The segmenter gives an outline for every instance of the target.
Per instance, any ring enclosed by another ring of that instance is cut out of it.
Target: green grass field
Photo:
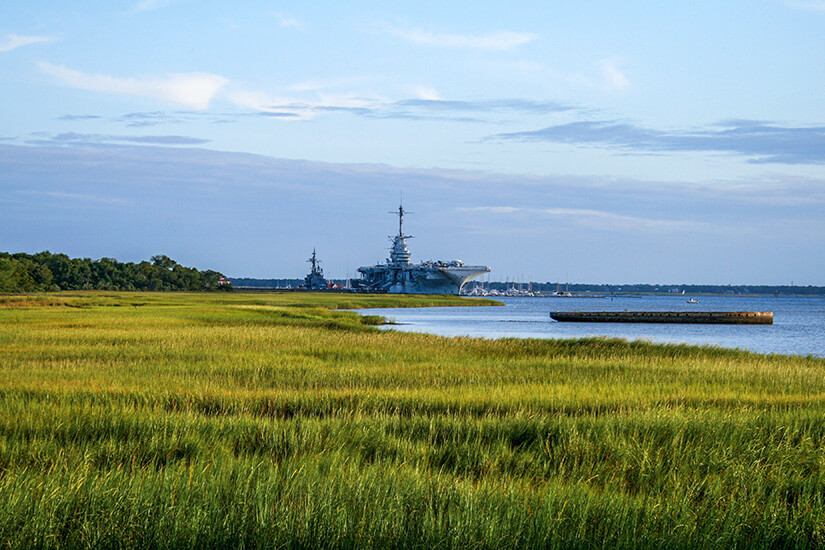
[[[486,340],[379,331],[376,319],[336,310],[349,308],[456,304],[457,298],[299,294],[59,293],[0,297],[0,539],[3,548],[803,548],[825,546],[825,361],[685,346],[665,346],[615,340]]]

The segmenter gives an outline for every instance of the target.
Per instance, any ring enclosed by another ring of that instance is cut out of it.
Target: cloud
[[[494,206],[459,209],[467,211],[486,212],[496,214],[513,214],[538,215],[545,217],[560,218],[567,219],[576,224],[594,229],[611,230],[679,231],[705,229],[710,228],[708,224],[702,222],[668,219],[661,219],[626,215],[608,211],[577,208],[521,208],[506,206]]]
[[[543,115],[571,110],[573,107],[555,102],[518,99],[504,99],[471,101],[430,98],[414,98],[381,104],[369,109],[362,109],[352,114],[370,118],[420,120],[447,120],[455,122],[467,122],[471,123],[488,122],[504,113],[516,113],[530,115]]]
[[[42,192],[32,191],[31,194],[38,194],[52,198],[61,199],[66,199],[84,202],[108,204],[126,204],[126,200],[116,197],[100,196],[77,193],[62,192],[54,191]]]
[[[498,31],[480,35],[465,35],[442,33],[433,33],[418,29],[405,29],[388,25],[384,25],[382,30],[413,44],[429,46],[498,51],[513,50],[520,46],[537,40],[540,36],[531,33],[504,31]]]
[[[274,116],[299,120],[307,120],[325,113],[346,113],[367,118],[422,120],[447,120],[469,122],[482,122],[484,118],[477,116],[466,116],[470,114],[491,116],[509,112],[537,115],[554,113],[572,110],[572,106],[550,101],[540,101],[512,98],[491,100],[469,101],[441,99],[437,91],[419,87],[416,98],[394,101],[380,97],[366,97],[359,95],[327,94],[320,93],[316,99],[305,99],[301,100],[254,91],[238,89],[228,90],[224,96],[235,105],[256,111],[265,116]]]
[[[405,205],[414,211],[409,228],[417,237],[412,251],[416,259],[457,257],[492,266],[498,279],[520,270],[553,280],[568,269],[574,279],[604,281],[737,281],[754,284],[792,278],[822,285],[825,253],[823,210],[825,198],[821,179],[780,177],[714,184],[674,183],[602,177],[534,176],[463,170],[416,169],[378,165],[325,163],[210,150],[198,147],[141,146],[137,144],[87,143],[68,135],[39,147],[0,144],[0,172],[2,176],[0,231],[13,251],[57,250],[78,256],[144,259],[161,249],[181,262],[220,270],[237,276],[298,277],[305,273],[305,258],[317,245],[330,275],[340,276],[380,259],[394,222],[388,213],[403,188]]]
[[[303,92],[316,91],[328,89],[336,89],[351,88],[373,83],[375,79],[368,77],[340,77],[336,78],[314,79],[300,82],[287,86],[285,89],[291,92]]]
[[[428,87],[423,86],[415,87],[414,91],[417,98],[421,100],[434,101],[443,101],[443,97],[441,95],[436,89]]]
[[[458,209],[459,211],[470,212],[478,212],[500,214],[510,214],[518,212],[523,209],[509,206],[488,206],[486,207],[463,207]]]
[[[15,34],[8,34],[4,39],[0,39],[0,53],[4,53],[12,51],[21,47],[33,44],[54,42],[54,37],[42,36],[22,36]]]
[[[271,95],[264,92],[236,89],[227,92],[226,96],[228,100],[237,106],[257,111],[262,115],[295,120],[307,120],[325,112],[351,112],[357,114],[362,114],[379,109],[383,101],[378,99],[367,99],[360,97],[341,95],[321,94],[319,98],[314,100],[297,100],[292,98]]]
[[[172,4],[179,0],[142,0],[133,7],[132,11],[135,12],[151,11],[163,8]]]
[[[787,2],[786,5],[792,8],[810,12],[825,13],[825,1],[809,1],[807,2]]]
[[[573,108],[564,104],[548,101],[539,101],[520,99],[506,99],[471,101],[435,99],[410,99],[394,102],[393,107],[418,109],[422,111],[443,111],[493,113],[508,111],[518,112],[528,114],[546,114],[567,111]]]
[[[303,30],[303,25],[297,20],[280,13],[276,13],[272,15],[274,15],[277,19],[281,27],[286,28],[295,28],[299,30]]]
[[[130,143],[160,145],[202,145],[210,142],[212,140],[172,135],[148,136],[107,135],[103,134],[84,134],[68,132],[45,138],[39,138],[33,142],[39,145],[50,144],[89,144],[112,143]]]
[[[169,145],[202,145],[210,142],[210,139],[195,138],[184,136],[168,135],[166,136],[105,136],[113,141],[117,141],[146,144]]]
[[[489,139],[520,141],[541,141],[583,145],[601,146],[635,152],[714,152],[735,154],[751,157],[751,163],[825,164],[825,126],[782,126],[763,121],[735,120],[722,122],[705,129],[690,131],[665,131],[648,128],[626,122],[608,121],[582,121],[547,127],[540,130],[499,134]]]
[[[139,112],[132,112],[111,118],[106,118],[99,115],[87,115],[68,114],[57,117],[57,120],[68,121],[104,120],[125,124],[129,128],[143,128],[173,124],[179,124],[188,122],[203,121],[214,123],[236,122],[238,116],[250,116],[236,113],[223,114],[200,111],[189,111],[180,110],[171,112],[163,111]]]
[[[306,82],[289,89],[290,92],[315,92],[315,98],[301,99],[233,86],[229,80],[219,75],[204,73],[189,73],[147,78],[121,77],[85,73],[59,65],[41,62],[41,69],[65,85],[79,89],[150,98],[174,103],[200,111],[208,109],[214,100],[219,98],[235,106],[255,111],[255,115],[280,118],[286,120],[308,120],[324,113],[347,113],[368,118],[423,120],[448,120],[464,122],[482,122],[485,118],[467,116],[468,112],[488,116],[508,112],[537,115],[572,110],[571,106],[555,102],[509,98],[475,101],[467,101],[443,99],[436,90],[420,87],[415,89],[416,98],[394,101],[381,97],[366,97],[360,94],[324,93],[325,83]],[[119,120],[133,127],[143,127],[191,120],[195,112],[140,112],[123,115]],[[64,115],[63,120],[91,119],[99,115]],[[245,114],[227,113],[220,121],[225,122]],[[342,85],[353,80],[337,81],[337,85]]]
[[[608,89],[612,91],[622,91],[630,86],[630,81],[619,69],[616,62],[612,60],[601,60],[602,77]]]
[[[40,66],[44,72],[56,78],[65,85],[75,88],[87,90],[145,97],[179,104],[195,109],[207,109],[214,98],[228,82],[227,78],[207,73],[190,73],[174,74],[161,78],[124,78],[105,75],[88,74],[59,65],[42,62]]]
[[[101,119],[102,117],[98,115],[92,115],[88,114],[80,115],[71,114],[67,114],[62,116],[58,117],[58,120],[72,121],[81,120],[88,120]]]
[[[180,113],[170,113],[158,111],[152,112],[137,112],[127,113],[119,117],[117,121],[124,122],[129,127],[148,127],[166,124],[174,124],[183,122],[189,118],[184,116]]]
[[[543,115],[571,110],[573,107],[554,102],[517,99],[504,99],[473,101],[417,98],[394,101],[366,101],[359,105],[318,106],[312,109],[316,112],[348,112],[353,115],[378,119],[433,120],[447,120],[457,122],[489,122],[492,118],[508,112],[532,115]]]

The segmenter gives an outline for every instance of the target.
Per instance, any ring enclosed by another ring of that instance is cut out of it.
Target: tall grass
[[[7,301],[0,311],[0,539],[9,548],[190,548],[194,547],[391,548],[674,548],[817,547],[825,544],[825,360],[759,355],[738,351],[602,339],[564,340],[487,340],[377,331],[356,315],[338,308],[456,303],[453,298],[327,295],[62,293]]]

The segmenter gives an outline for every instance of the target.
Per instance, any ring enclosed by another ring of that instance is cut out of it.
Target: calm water
[[[605,336],[661,342],[704,344],[743,349],[764,353],[825,356],[825,297],[699,297],[700,304],[686,304],[683,295],[665,296],[586,298],[497,298],[505,307],[398,308],[360,311],[365,313],[382,315],[402,324],[388,328],[404,331],[424,332],[447,336],[473,336],[489,338],[511,337],[526,338],[574,338],[588,336]],[[708,325],[593,323],[558,323],[549,318],[549,311],[589,311],[607,310],[740,311],[773,311],[774,325]]]

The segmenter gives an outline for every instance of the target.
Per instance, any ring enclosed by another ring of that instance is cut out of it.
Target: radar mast
[[[414,236],[408,235],[404,235],[403,230],[403,218],[405,214],[409,214],[414,213],[408,211],[403,208],[403,204],[399,202],[399,206],[397,210],[389,212],[389,213],[398,215],[399,221],[399,228],[398,237],[404,239],[408,238],[412,238]]]
[[[311,274],[317,274],[323,277],[323,271],[320,267],[320,262],[317,258],[315,248],[313,248],[312,256],[306,262],[311,263]]]
[[[393,266],[409,266],[411,255],[406,243],[406,239],[413,237],[410,235],[405,235],[403,231],[403,215],[411,213],[403,209],[403,204],[400,202],[397,211],[389,212],[392,214],[397,214],[399,218],[399,232],[395,237],[391,237],[393,244],[390,250],[390,255],[389,264]]]

